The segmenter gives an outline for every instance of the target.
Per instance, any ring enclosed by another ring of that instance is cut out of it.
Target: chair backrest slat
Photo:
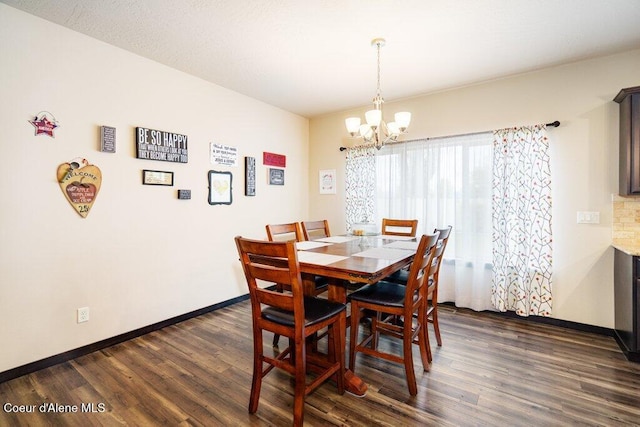
[[[330,237],[331,235],[329,228],[328,220],[320,220],[318,221],[303,221],[301,224],[303,233],[306,240],[312,240],[315,238]]]
[[[288,240],[303,241],[304,237],[299,225],[296,221],[295,223],[275,224],[270,224],[266,225],[266,229],[267,235],[269,241],[281,241]]]
[[[387,218],[383,218],[382,222],[382,226],[381,230],[383,235],[392,235],[414,237],[416,236],[418,220],[393,219]]]

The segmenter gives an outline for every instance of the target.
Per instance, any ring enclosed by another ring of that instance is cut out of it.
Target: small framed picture
[[[255,196],[256,184],[256,161],[254,157],[245,157],[245,196]]]
[[[174,186],[174,176],[173,172],[165,171],[147,170],[143,170],[143,185],[155,185]]]
[[[319,190],[320,194],[336,194],[336,170],[335,169],[331,170],[319,170]]]
[[[101,151],[103,152],[112,153],[116,153],[116,128],[107,126],[101,126],[100,131]]]
[[[225,204],[230,205],[232,202],[232,172],[223,172],[210,170],[208,174],[209,180],[209,196],[208,201],[210,205]]]
[[[269,184],[272,185],[284,185],[284,170],[282,169],[269,168]]]

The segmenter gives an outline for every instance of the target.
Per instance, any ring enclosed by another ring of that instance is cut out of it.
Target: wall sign
[[[115,153],[116,149],[116,128],[107,126],[101,126],[101,132],[100,130],[101,140],[100,138],[101,144],[101,152]]]
[[[286,167],[286,156],[278,154],[266,152],[263,152],[263,164],[266,165],[279,167],[283,168]]]
[[[210,160],[212,164],[215,164],[229,166],[237,166],[237,148],[229,146],[211,143],[210,144]]]
[[[223,204],[231,205],[232,201],[232,172],[223,172],[210,170],[208,174],[209,182],[209,196],[208,201],[210,205]]]
[[[286,172],[282,169],[269,168],[269,184],[272,185],[284,185],[284,172]]]
[[[245,157],[245,196],[255,196],[256,178],[255,161],[255,157]]]
[[[142,159],[187,163],[188,157],[187,136],[179,134],[138,127],[136,129],[136,157]]]
[[[147,170],[143,170],[143,184],[148,185],[156,185],[173,186],[173,172],[165,171]]]
[[[41,111],[31,120],[28,121],[35,127],[35,135],[37,136],[43,134],[47,135],[53,138],[55,138],[53,131],[60,126],[54,116],[50,113],[46,111]]]
[[[100,169],[97,166],[89,164],[88,160],[81,158],[75,158],[69,162],[59,165],[57,172],[57,179],[61,189],[67,200],[82,218],[86,218],[94,203],[101,186],[102,177]]]

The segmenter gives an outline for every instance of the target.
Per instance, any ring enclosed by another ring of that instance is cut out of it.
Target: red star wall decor
[[[55,118],[51,113],[45,112],[39,112],[33,119],[28,121],[35,127],[35,135],[45,134],[53,138],[55,137],[53,132],[55,128],[59,127]]]

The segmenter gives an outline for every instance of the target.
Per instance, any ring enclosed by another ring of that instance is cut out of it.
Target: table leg
[[[357,376],[350,370],[346,368],[344,377],[345,383],[345,390],[354,395],[359,396],[364,396],[367,391],[367,386],[362,379]]]
[[[345,369],[345,390],[357,396],[365,396],[367,389],[367,385],[362,379],[357,376],[349,369]],[[346,288],[347,284],[344,280],[334,279],[329,279],[328,295],[328,299],[332,301],[338,301],[336,302],[346,303]],[[346,347],[346,336],[344,340]],[[347,321],[347,326],[350,324]]]

